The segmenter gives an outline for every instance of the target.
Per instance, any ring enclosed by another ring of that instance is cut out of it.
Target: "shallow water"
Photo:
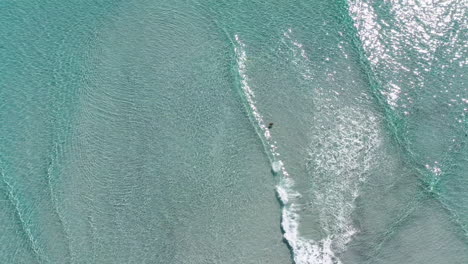
[[[29,1],[7,1],[0,4],[0,76],[0,227],[0,263],[412,263],[468,263],[468,176],[467,121],[468,95],[466,86],[467,38],[466,1],[455,0],[443,2],[387,0],[311,1],[172,1],[80,1],[76,3],[48,0],[37,3]]]

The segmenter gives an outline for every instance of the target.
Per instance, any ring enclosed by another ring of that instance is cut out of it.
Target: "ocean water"
[[[467,89],[468,3],[464,0],[431,1],[427,0],[199,1],[99,0],[57,1],[0,0],[0,263],[274,263],[319,264],[468,263],[468,93]]]

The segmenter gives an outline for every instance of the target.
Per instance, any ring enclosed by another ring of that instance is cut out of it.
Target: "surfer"
[[[272,128],[274,123],[272,123],[272,122],[268,124],[268,129],[271,129]]]

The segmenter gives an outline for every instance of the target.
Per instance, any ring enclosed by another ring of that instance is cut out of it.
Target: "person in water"
[[[272,122],[268,124],[268,129],[271,129],[272,128],[274,123],[272,123]]]

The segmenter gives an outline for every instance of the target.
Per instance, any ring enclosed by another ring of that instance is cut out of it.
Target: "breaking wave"
[[[278,144],[273,138],[256,104],[254,91],[250,85],[246,64],[248,59],[245,49],[245,45],[237,34],[235,36],[235,51],[242,94],[252,123],[261,139],[272,166],[272,171],[279,176],[279,182],[275,189],[282,205],[282,220],[281,224],[283,235],[292,251],[295,263],[319,263],[324,264],[341,263],[335,252],[341,252],[352,236],[357,231],[352,225],[350,217],[354,207],[353,203],[358,194],[358,188],[361,182],[365,180],[363,175],[367,167],[361,167],[363,163],[369,165],[371,152],[378,143],[377,126],[374,117],[368,113],[351,109],[344,109],[338,114],[335,129],[328,130],[328,135],[318,135],[321,139],[313,139],[309,149],[309,155],[307,167],[315,185],[328,184],[313,191],[314,200],[312,203],[316,208],[321,221],[321,226],[328,234],[318,241],[302,236],[300,232],[300,212],[304,210],[305,205],[301,199],[302,195],[295,189],[294,179],[288,172],[284,162],[280,158]],[[300,60],[308,61],[307,55],[300,42],[291,39],[291,28],[284,35],[292,44],[291,48],[295,51],[293,63],[299,66],[304,65]],[[306,67],[302,74],[305,79],[311,80],[309,70]],[[327,175],[327,179],[337,177],[331,182],[322,181],[318,175]],[[313,144],[321,144],[330,145],[330,147],[318,147]],[[338,148],[331,148],[337,144],[341,146]]]

